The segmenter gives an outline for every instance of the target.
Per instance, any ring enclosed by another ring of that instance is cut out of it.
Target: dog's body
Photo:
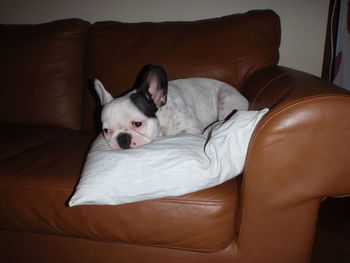
[[[159,136],[173,135],[185,132],[198,134],[203,132],[206,127],[217,120],[222,120],[235,109],[240,110],[248,110],[248,102],[237,90],[225,83],[213,79],[199,78],[180,79],[167,82],[165,70],[158,66],[151,66],[149,70],[146,72],[141,84],[132,91],[122,97],[114,99],[104,88],[101,82],[95,79],[95,88],[100,98],[103,108],[101,117],[104,135],[112,149],[120,149],[135,148],[152,141]]]
[[[167,104],[160,108],[157,114],[160,124],[160,136],[173,135],[183,132],[199,134],[209,125],[215,121],[224,119],[233,109],[238,108],[242,110],[247,109],[248,105],[247,101],[242,99],[242,95],[235,89],[225,83],[213,79],[199,78],[188,78],[169,81],[168,99]]]

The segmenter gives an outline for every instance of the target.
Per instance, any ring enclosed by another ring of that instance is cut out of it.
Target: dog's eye
[[[142,122],[133,121],[132,124],[132,126],[138,128],[142,126]]]
[[[104,128],[103,131],[105,134],[109,133],[109,130],[106,128]]]

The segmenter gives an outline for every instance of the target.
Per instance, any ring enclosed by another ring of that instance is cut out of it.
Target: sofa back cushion
[[[99,78],[114,97],[131,88],[140,69],[146,64],[159,64],[165,67],[169,79],[193,77],[207,77],[217,79],[228,83],[239,89],[246,78],[254,71],[277,63],[279,58],[280,28],[279,17],[271,10],[260,10],[211,19],[186,22],[134,23],[108,22],[99,22],[94,24],[91,29],[91,35],[89,48],[88,75],[90,79]],[[94,107],[99,102],[91,98],[91,91],[87,91],[84,115],[86,128],[90,130],[93,126]]]
[[[1,81],[0,96],[0,123],[12,123],[35,124],[57,126],[74,129],[81,129],[81,117],[84,59],[87,34],[89,23],[76,19],[71,19],[36,25],[0,25],[0,33],[1,37],[0,46],[0,77]]]

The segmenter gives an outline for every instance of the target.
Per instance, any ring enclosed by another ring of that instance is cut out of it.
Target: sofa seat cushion
[[[201,251],[213,251],[222,249],[230,243],[235,234],[234,225],[237,200],[237,178],[215,187],[179,197],[151,200],[116,206],[80,206],[71,208],[66,205],[78,181],[87,151],[94,138],[93,134],[76,132],[59,139],[52,141],[6,159],[0,161],[0,229],[10,231],[16,231],[45,234],[62,235],[101,241],[169,247]]]
[[[29,125],[13,124],[0,124],[0,160],[6,158],[7,158],[46,143],[52,141],[62,138],[72,133],[72,131],[68,129],[56,127],[44,126]]]

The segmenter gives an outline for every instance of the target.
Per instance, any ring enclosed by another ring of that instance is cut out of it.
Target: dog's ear
[[[165,70],[161,66],[155,65],[151,65],[146,71],[144,75],[141,83],[136,89],[138,94],[143,94],[150,103],[155,105],[157,109],[166,104],[167,100],[168,84],[167,76]]]
[[[94,84],[95,89],[100,99],[101,103],[102,106],[112,100],[113,100],[113,98],[111,94],[107,91],[106,90],[101,82],[97,79],[95,79]]]

